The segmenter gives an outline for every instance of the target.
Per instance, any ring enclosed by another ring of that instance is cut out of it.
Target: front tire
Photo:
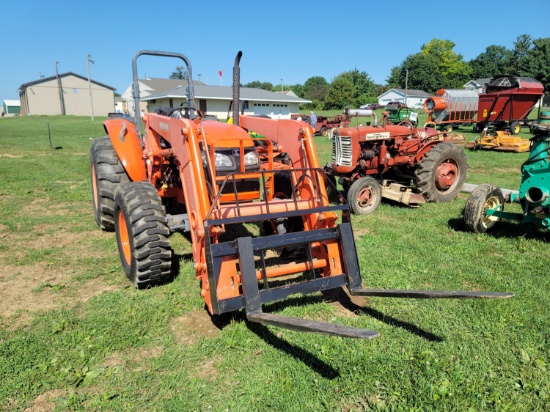
[[[453,200],[459,193],[465,181],[468,167],[466,157],[462,149],[452,143],[447,142],[443,142],[434,147],[425,154],[418,164],[415,174],[417,179],[416,184],[419,192],[423,194],[427,201],[436,202],[447,202]]]
[[[93,140],[90,152],[90,160],[91,182],[93,203],[94,217],[96,222],[101,229],[105,231],[114,231],[115,227],[114,218],[114,196],[116,187],[121,183],[129,181],[129,178],[116,153],[109,137],[102,137]]]
[[[488,216],[485,212],[489,209],[497,209],[501,211],[504,209],[504,197],[501,189],[495,186],[487,184],[483,184],[478,186],[473,190],[468,199],[464,209],[464,220],[468,228],[475,233],[485,233],[501,219],[496,216]]]
[[[354,182],[349,189],[347,197],[352,212],[359,215],[367,215],[375,211],[381,203],[382,194],[382,190],[380,185],[376,179],[367,176],[359,179]]]
[[[165,211],[157,192],[151,183],[143,181],[144,182],[128,182],[120,184],[117,188],[115,194],[115,228],[119,254],[125,274],[135,287],[141,289],[166,282],[171,274],[171,251],[169,239],[170,232],[167,221]]]

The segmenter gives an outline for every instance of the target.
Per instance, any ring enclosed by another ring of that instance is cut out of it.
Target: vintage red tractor
[[[375,115],[371,110],[349,110],[351,116],[374,116],[374,125],[361,126],[334,129],[331,164],[326,166],[327,173],[335,182],[337,177],[346,194],[352,211],[357,214],[370,214],[379,206],[382,197],[413,206],[429,201],[438,202],[452,201],[460,191],[465,180],[468,167],[466,157],[462,149],[452,142],[457,136],[445,133],[439,133],[435,128],[415,128],[408,120],[392,125],[385,115],[380,126]]]

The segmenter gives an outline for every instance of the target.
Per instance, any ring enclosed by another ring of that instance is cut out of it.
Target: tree
[[[352,96],[352,100],[351,104],[354,106],[359,106],[363,104],[367,103],[371,100],[376,99],[376,86],[370,77],[366,72],[361,72],[356,69],[349,71],[345,72],[339,75],[351,82],[354,88],[354,92]]]
[[[325,96],[324,109],[342,109],[346,106],[352,105],[354,101],[355,88],[351,80],[342,74],[334,79],[330,85]]]
[[[485,51],[469,62],[472,69],[472,78],[491,78],[501,74],[509,73],[509,69],[513,55],[512,51],[509,50],[502,46],[494,45],[489,45]]]
[[[328,84],[324,77],[320,76],[315,76],[306,80],[303,87],[303,98],[308,99],[313,101],[313,107],[323,103],[328,89]]]
[[[461,87],[464,83],[470,79],[472,71],[471,67],[467,63],[463,61],[463,56],[454,52],[453,50],[455,43],[449,40],[432,39],[431,41],[421,47],[421,53],[433,57],[437,63],[439,75],[443,77],[444,83],[446,88],[456,88]]]
[[[184,66],[176,66],[176,71],[171,73],[169,77],[171,79],[187,79],[188,77],[188,73],[186,69],[184,71]]]
[[[528,50],[532,47],[532,37],[526,34],[522,34],[516,38],[514,44],[514,48],[512,51],[512,55],[510,59],[510,63],[507,68],[506,73],[514,75],[519,75],[519,70],[518,68],[521,64],[526,55]]]
[[[244,87],[255,88],[263,89],[264,90],[273,91],[274,87],[272,83],[268,82],[253,81],[244,85]]]
[[[541,38],[532,41],[533,47],[527,50],[525,54],[519,62],[517,69],[518,69],[518,75],[523,76],[536,78],[538,80],[544,85],[546,90],[550,90],[550,38]]]
[[[294,85],[289,85],[285,86],[285,90],[292,90],[297,96],[302,97],[303,95],[303,88],[304,86],[300,84],[296,84]]]
[[[400,66],[392,68],[391,74],[387,81],[389,87],[394,88],[422,90],[428,92],[433,92],[446,86],[443,76],[441,75],[438,62],[433,55],[421,53],[417,53],[407,57]]]

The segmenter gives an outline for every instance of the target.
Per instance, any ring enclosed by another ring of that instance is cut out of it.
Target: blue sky
[[[158,50],[182,53],[191,60],[193,77],[211,85],[231,85],[231,73],[236,53],[241,49],[241,83],[257,80],[280,84],[303,84],[309,77],[322,76],[329,82],[340,73],[354,69],[366,72],[375,82],[384,84],[392,68],[401,64],[408,55],[419,52],[422,45],[435,38],[450,40],[456,44],[454,50],[468,61],[483,52],[487,46],[495,44],[512,49],[517,35],[528,34],[535,38],[550,37],[550,0],[533,0],[523,3],[516,0],[456,1],[425,2],[396,0],[390,1],[323,1],[304,2],[281,0],[276,1],[220,0],[202,1],[118,1],[0,0],[0,101],[19,98],[17,91],[21,84],[54,75],[57,61],[59,73],[72,72],[87,77],[86,54],[92,55],[91,78],[115,88],[121,94],[132,81],[132,57],[139,50]],[[143,56],[138,61],[138,77],[168,77],[181,61],[174,59]]]

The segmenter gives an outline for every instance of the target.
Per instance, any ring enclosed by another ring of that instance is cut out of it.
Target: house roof
[[[154,92],[157,93],[174,89],[180,86],[187,86],[188,82],[187,79],[177,79],[155,78],[147,78],[145,79],[139,79],[139,82],[145,85]],[[193,80],[192,83],[194,85],[203,85],[205,84],[199,81]]]
[[[263,89],[253,88],[241,87],[240,92],[240,100],[265,101],[291,103],[310,103],[311,101],[297,97],[269,91]],[[232,87],[226,86],[215,86],[202,84],[194,86],[194,91],[195,99],[209,99],[232,100],[233,96]],[[177,87],[177,88],[147,96],[141,99],[143,101],[165,98],[186,98],[187,87]]]
[[[407,97],[422,97],[424,98],[431,97],[431,94],[428,93],[421,90],[407,89],[392,88],[379,96],[377,97],[379,98],[393,91],[404,96],[407,95]]]
[[[4,100],[5,105],[8,106],[20,106],[20,100]]]
[[[464,87],[468,85],[469,84],[475,83],[476,84],[480,87],[484,87],[487,82],[488,84],[491,80],[491,78],[481,78],[479,79],[473,79],[467,82],[464,86]]]
[[[37,80],[22,84],[19,88],[18,92],[20,94],[24,92],[26,88],[42,83],[51,81],[56,79],[58,77],[56,76],[47,77],[41,78]],[[88,78],[71,72],[67,72],[65,73],[59,74],[59,78],[62,78],[72,76],[79,78],[88,82]],[[107,85],[90,79],[91,82],[102,87],[110,89],[114,91],[116,88]]]

